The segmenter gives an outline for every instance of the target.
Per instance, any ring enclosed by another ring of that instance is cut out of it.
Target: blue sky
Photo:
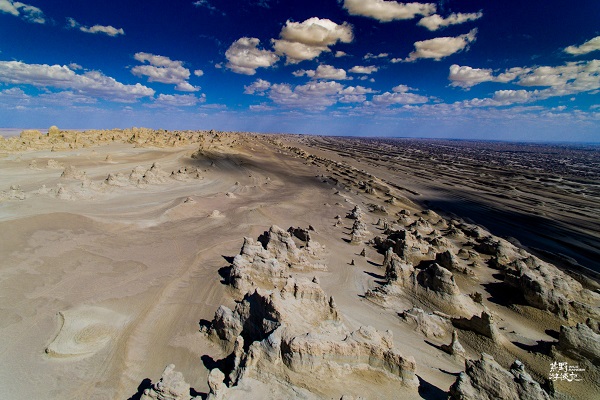
[[[212,0],[80,1],[0,0],[0,128],[46,127],[55,124],[62,128],[105,128],[139,126],[169,129],[206,129],[372,136],[397,136],[556,141],[600,142],[600,1],[594,0],[571,2],[555,0],[503,1],[449,0],[415,3],[378,0],[261,0],[239,1]]]

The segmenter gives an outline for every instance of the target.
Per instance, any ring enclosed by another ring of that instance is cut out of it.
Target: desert
[[[75,131],[52,127],[46,131],[30,130],[0,140],[0,326],[2,339],[0,376],[3,398],[92,399],[447,399],[591,399],[600,397],[600,295],[598,282],[600,246],[599,151],[594,145],[519,145],[501,142],[333,137],[214,131],[169,131],[141,128]]]

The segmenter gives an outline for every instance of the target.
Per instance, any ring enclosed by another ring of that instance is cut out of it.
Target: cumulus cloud
[[[247,94],[253,94],[264,95],[267,90],[271,87],[271,83],[267,81],[262,79],[259,79],[247,86],[244,86],[244,93]]]
[[[145,64],[136,66],[131,69],[131,73],[139,77],[146,76],[149,82],[157,82],[176,85],[175,89],[180,91],[195,92],[201,89],[192,85],[188,81],[190,74],[190,70],[184,67],[182,61],[172,60],[168,57],[143,52],[139,52],[134,55],[135,60]]]
[[[67,18],[67,27],[69,28],[78,29],[83,32],[94,34],[99,34],[97,33],[105,34],[109,36],[114,37],[125,34],[124,30],[121,28],[118,29],[112,26],[95,25],[91,27],[87,27],[82,25],[72,18]]]
[[[595,38],[591,39],[579,46],[569,46],[563,50],[570,55],[581,55],[589,53],[593,51],[600,50],[600,36],[596,36]]]
[[[491,69],[479,69],[466,66],[451,65],[449,77],[452,86],[467,88],[483,82],[499,82],[503,83],[512,82],[520,86],[533,87],[548,87],[539,93],[540,96],[558,96],[596,90],[600,89],[600,60],[592,60],[584,62],[570,62],[564,65],[555,67],[543,66],[533,68],[523,67],[511,68],[495,75]]]
[[[381,22],[389,22],[395,20],[402,20],[413,19],[416,15],[427,16],[436,12],[436,5],[432,3],[401,3],[396,1],[374,0],[344,0],[344,8],[352,15],[363,16],[373,18]]]
[[[450,65],[449,79],[451,82],[451,86],[460,87],[467,89],[482,82],[491,82],[496,81],[497,77],[493,76],[493,72],[492,69],[483,69],[473,68],[469,66],[460,66],[456,64]]]
[[[194,73],[194,75],[200,77],[204,75],[204,74],[203,70],[197,69],[199,70],[195,70]]]
[[[432,59],[438,61],[442,59],[465,49],[468,45],[476,40],[477,28],[474,28],[469,33],[454,37],[440,37],[422,41],[418,41],[414,43],[415,50],[408,55],[410,56],[403,61],[411,62],[421,58]]]
[[[343,57],[348,55],[346,54],[348,53],[346,53],[342,51],[336,51],[335,56],[337,58]]]
[[[28,22],[32,23],[45,24],[46,22],[46,18],[42,10],[36,7],[26,4],[20,2],[16,2],[12,0],[0,0],[0,12],[10,14],[14,16],[19,17]]]
[[[373,96],[372,104],[388,107],[386,106],[395,105],[410,105],[427,103],[430,99],[426,96],[420,95],[409,92],[414,89],[402,84],[392,88],[392,92],[386,92],[380,95]]]
[[[277,54],[285,56],[287,64],[292,64],[311,59],[317,58],[321,53],[330,51],[329,47],[339,42],[346,43],[352,42],[353,38],[352,26],[345,22],[340,25],[328,19],[322,19],[314,17],[301,22],[295,22],[288,20],[280,33],[280,39],[272,39],[273,46]]]
[[[47,87],[72,90],[77,94],[103,98],[109,100],[124,102],[133,102],[142,97],[151,97],[155,94],[154,90],[140,84],[132,85],[125,85],[97,71],[88,71],[79,75],[67,66],[40,64],[28,64],[16,61],[0,61],[0,82],[11,84],[25,84],[40,87]]]
[[[292,108],[301,108],[314,111],[319,111],[338,102],[338,93],[343,89],[343,85],[337,82],[331,81],[319,81],[317,82],[311,82],[305,85],[301,85],[294,87],[288,84],[274,84],[269,92],[269,98],[274,102],[279,105]]]
[[[266,96],[275,104],[284,108],[297,109],[302,109],[310,111],[321,111],[328,107],[338,103],[358,103],[365,102],[367,94],[378,93],[375,90],[361,86],[345,86],[338,82],[331,80],[324,80],[312,81],[303,85],[292,85],[287,83],[273,84],[262,79],[258,79],[251,84],[245,87],[244,93],[262,96]],[[274,108],[263,103],[252,110],[270,110]],[[312,73],[317,74],[315,69]]]
[[[160,94],[155,100],[153,104],[149,107],[166,107],[170,108],[187,107],[191,107],[201,103],[206,102],[204,93],[199,97],[192,94],[180,95],[174,95]]]
[[[378,71],[379,68],[375,66],[353,66],[349,71],[349,72],[359,74],[370,74]]]
[[[228,49],[225,54],[228,61],[226,67],[233,71],[240,74],[253,75],[256,73],[256,69],[260,67],[267,68],[273,65],[279,60],[279,56],[271,51],[257,48],[261,41],[257,38],[242,37],[233,43]]]
[[[362,87],[364,86],[349,86],[340,91],[339,94],[342,96],[339,98],[339,102],[344,103],[362,103],[366,101],[366,94],[377,93],[373,89]]]
[[[507,82],[526,87],[541,87],[542,89],[528,90],[524,89],[516,90],[500,90],[495,92],[491,98],[465,100],[462,104],[466,107],[484,107],[505,106],[532,102],[553,97],[568,96],[585,92],[594,93],[600,90],[600,60],[591,60],[586,62],[571,62],[561,66],[552,67],[546,66],[531,68],[518,67],[509,69],[496,75],[490,70],[479,70],[468,67],[455,67],[454,79],[457,79],[455,86],[471,86],[484,81]]]
[[[330,65],[319,65],[316,70],[301,70],[293,72],[294,76],[298,77],[306,75],[314,79],[341,80],[353,79],[352,78],[348,78],[345,70],[336,68]]]
[[[444,18],[437,14],[431,15],[423,18],[419,21],[417,25],[422,26],[426,28],[431,31],[435,31],[442,28],[452,25],[461,24],[470,21],[474,21],[482,17],[483,13],[481,11],[476,13],[454,13],[449,15],[448,17]]]

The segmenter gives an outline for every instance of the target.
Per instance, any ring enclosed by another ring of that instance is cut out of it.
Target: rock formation
[[[188,400],[192,399],[190,392],[190,385],[185,382],[183,375],[179,372],[175,371],[175,365],[171,364],[165,368],[159,381],[152,386],[152,388],[146,389],[140,399],[141,400]]]
[[[597,318],[598,312],[596,308],[587,306],[582,303],[599,305],[600,295],[583,288],[581,284],[558,269],[554,266],[544,262],[531,255],[525,258],[513,261],[505,270],[505,283],[520,290],[527,303],[533,307],[548,311],[568,320],[571,311],[576,310],[584,317],[590,317]]]
[[[508,371],[496,362],[492,356],[482,353],[480,360],[465,360],[465,371],[461,373],[455,382],[450,388],[450,400],[494,400],[498,399],[509,400],[550,400],[550,396],[531,377],[524,369],[523,365],[519,360],[515,361]]]
[[[350,219],[362,219],[362,218],[364,214],[360,208],[359,206],[355,206],[347,215],[346,217]]]
[[[597,322],[589,319],[586,324],[580,323],[570,327],[565,326],[561,326],[560,330],[559,339],[557,347],[559,351],[568,356],[577,360],[586,359],[590,361],[595,365],[599,365],[600,361],[600,332],[597,330],[598,326]]]
[[[404,321],[415,324],[415,330],[429,338],[442,338],[447,336],[451,328],[451,324],[450,319],[435,313],[427,313],[423,310],[419,308],[413,307],[412,309],[403,311],[399,315]]]
[[[289,278],[282,289],[271,291],[256,290],[246,295],[233,311],[223,306],[218,309],[210,326],[204,329],[208,336],[217,339],[227,350],[232,351],[234,367],[230,374],[229,391],[242,386],[245,380],[252,379],[270,382],[274,379],[307,388],[318,393],[324,389],[313,386],[318,383],[315,377],[325,374],[338,378],[366,370],[378,371],[383,379],[392,379],[405,386],[416,387],[418,383],[416,376],[414,359],[404,357],[394,349],[391,332],[380,333],[374,328],[364,326],[355,331],[348,330],[344,325],[332,297],[327,296],[317,283],[305,279],[297,280]],[[227,391],[222,389],[214,390],[223,397]]]
[[[313,240],[309,240],[304,247],[298,248],[290,234],[284,230],[274,225],[256,241],[251,238],[246,237],[239,255],[235,256],[229,274],[229,283],[243,293],[257,286],[272,287],[273,283],[281,283],[288,276],[290,267],[297,270],[324,270],[325,266],[314,261],[322,251],[322,246]]]
[[[369,232],[365,223],[360,219],[355,219],[352,228],[350,241],[354,244],[358,244],[364,241]]]
[[[501,340],[501,335],[494,321],[492,314],[487,311],[483,311],[480,316],[474,315],[470,318],[453,318],[452,322],[454,326],[460,329],[469,330],[489,338],[496,342]]]
[[[465,350],[458,340],[458,334],[456,330],[453,330],[452,336],[452,340],[450,344],[451,345],[442,345],[441,348],[442,350],[451,355],[464,357],[466,353]]]

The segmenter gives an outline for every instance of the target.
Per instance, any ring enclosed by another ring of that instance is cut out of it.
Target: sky
[[[443,0],[435,2],[407,3],[379,0],[197,0],[102,0],[20,1],[0,0],[0,128],[46,128],[54,124],[65,129],[147,127],[161,129],[201,129],[380,137],[420,137],[526,141],[600,142],[600,0]]]

